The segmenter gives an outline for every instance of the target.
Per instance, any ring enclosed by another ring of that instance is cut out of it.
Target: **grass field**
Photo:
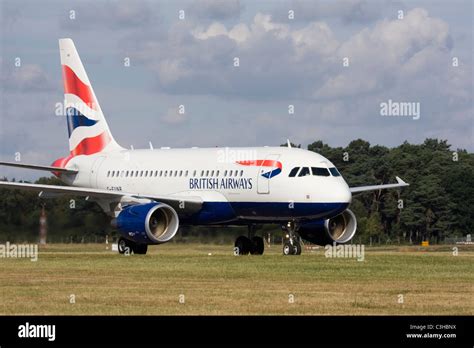
[[[149,254],[125,256],[105,250],[105,245],[92,244],[76,245],[50,245],[40,248],[38,262],[32,262],[28,259],[0,259],[0,314],[86,314],[188,315],[195,314],[225,315],[259,314],[266,315],[347,315],[391,314],[400,315],[417,314],[474,315],[474,247],[459,247],[459,255],[454,257],[450,246],[425,248],[409,247],[366,248],[364,261],[360,262],[354,259],[332,259],[324,257],[324,249],[303,252],[301,256],[281,256],[281,247],[276,245],[266,251],[264,256],[233,256],[231,246],[223,246],[196,244],[170,244],[149,248]],[[70,304],[70,295],[75,295],[75,303]]]

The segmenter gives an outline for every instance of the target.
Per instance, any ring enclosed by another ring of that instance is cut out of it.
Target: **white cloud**
[[[218,22],[214,22],[206,29],[199,27],[195,28],[192,32],[194,37],[200,40],[207,40],[207,39],[219,36],[225,36],[239,43],[246,42],[244,41],[248,40],[251,34],[250,30],[247,25],[242,23],[235,25],[232,29],[228,31],[224,25]]]
[[[173,25],[168,33],[168,40],[150,41],[137,49],[145,59],[147,64],[156,71],[162,89],[170,93],[219,94],[239,96],[245,98],[279,98],[283,96],[317,100],[331,98],[342,98],[362,96],[383,91],[396,93],[410,90],[411,79],[422,81],[430,78],[421,73],[429,70],[429,74],[452,81],[447,83],[465,87],[469,78],[451,74],[448,64],[437,66],[433,62],[447,61],[452,43],[448,25],[440,19],[430,17],[426,10],[418,8],[406,12],[404,20],[379,20],[372,29],[368,27],[340,42],[326,22],[312,22],[296,27],[273,21],[271,15],[257,13],[250,24],[242,22],[228,27],[221,22],[214,22],[207,26]],[[443,89],[438,86],[430,86],[432,94],[443,95]],[[233,57],[240,57],[240,69],[232,69]],[[342,68],[342,60],[345,56],[350,60],[350,67]],[[462,96],[458,87],[451,97]]]

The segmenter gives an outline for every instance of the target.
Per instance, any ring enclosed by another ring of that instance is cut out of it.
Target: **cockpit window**
[[[330,171],[332,175],[336,177],[341,175],[338,170],[334,167],[330,168],[329,167],[329,171]]]
[[[311,168],[312,172],[312,175],[317,176],[330,176],[330,174],[327,168],[313,167]]]
[[[302,167],[301,170],[302,171],[300,171],[298,176],[301,177],[305,176],[310,175],[310,171],[308,167]]]
[[[289,174],[289,177],[295,177],[300,167],[296,167],[292,169]]]

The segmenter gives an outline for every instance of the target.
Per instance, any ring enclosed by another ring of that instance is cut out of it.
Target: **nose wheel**
[[[301,255],[302,249],[301,243],[301,239],[297,232],[298,227],[295,222],[288,222],[286,226],[282,226],[284,231],[283,242],[283,255]]]

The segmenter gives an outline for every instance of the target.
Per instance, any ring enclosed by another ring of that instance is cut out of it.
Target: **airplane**
[[[119,232],[118,251],[123,254],[146,254],[149,246],[166,243],[175,236],[180,226],[248,226],[248,236],[238,236],[234,244],[234,254],[239,255],[260,255],[264,253],[264,239],[256,234],[256,226],[275,223],[283,228],[283,255],[301,255],[303,240],[319,245],[348,243],[354,237],[357,227],[356,217],[349,208],[353,194],[376,190],[406,187],[410,185],[396,176],[397,183],[356,187],[350,187],[336,168],[328,159],[314,152],[292,147],[288,141],[288,147],[194,148],[127,149],[119,145],[112,135],[75,46],[70,38],[59,39],[60,57],[64,87],[65,107],[69,140],[69,155],[56,160],[49,166],[0,161],[1,165],[37,170],[50,171],[68,186],[34,184],[13,182],[0,182],[0,187],[36,191],[40,197],[55,197],[59,195],[75,195],[94,201],[112,218],[111,223]]]

